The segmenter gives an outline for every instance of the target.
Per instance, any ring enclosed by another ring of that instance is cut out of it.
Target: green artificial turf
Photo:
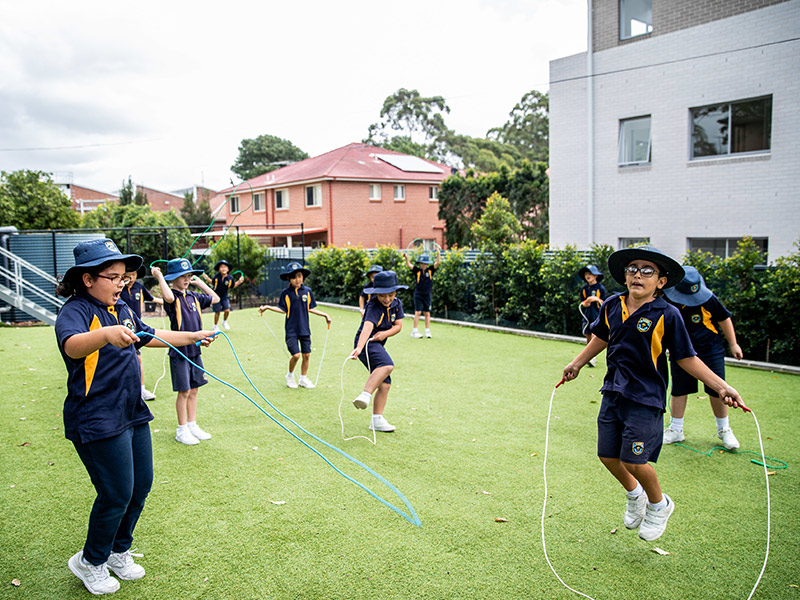
[[[265,320],[282,341],[281,317],[249,310],[232,312],[230,338],[252,381],[276,407],[325,441],[342,449],[387,479],[409,500],[422,522],[414,526],[350,482],[230,388],[213,381],[199,391],[198,421],[214,438],[191,448],[174,442],[176,422],[168,367],[152,403],[155,480],[133,542],[148,575],[138,582],[123,582],[115,598],[179,599],[322,598],[326,599],[407,598],[553,599],[577,597],[560,584],[544,560],[540,523],[544,496],[543,465],[548,404],[564,365],[582,348],[576,345],[433,323],[433,339],[410,339],[410,323],[386,345],[396,364],[386,417],[398,431],[378,436],[377,447],[362,439],[343,442],[338,415],[343,368],[345,392],[342,408],[346,436],[368,434],[368,411],[356,411],[351,402],[367,378],[362,364],[346,360],[358,322],[358,313],[327,308],[334,319],[317,389],[288,390],[283,384],[288,354],[265,326]],[[549,434],[546,546],[553,566],[568,585],[596,599],[746,598],[759,575],[766,547],[766,494],[763,468],[751,463],[752,454],[712,452],[710,457],[675,446],[665,447],[656,468],[664,490],[677,506],[664,537],[648,544],[623,527],[624,492],[595,457],[595,424],[604,359],[555,392]],[[0,390],[3,424],[0,440],[0,598],[86,598],[90,596],[65,563],[82,546],[94,489],[70,442],[64,439],[61,416],[66,376],[51,327],[0,328],[0,360],[5,368]],[[769,563],[754,598],[800,599],[800,449],[794,436],[800,417],[800,377],[732,367],[727,375],[759,419],[767,455],[788,462],[789,469],[771,469],[772,531]],[[686,444],[706,453],[719,443],[708,401],[692,396],[686,414]],[[226,340],[220,339],[202,353],[206,368],[262,403],[240,371]],[[403,509],[393,492],[340,454],[299,434],[341,470]],[[744,450],[760,450],[753,417],[734,410],[730,422]],[[313,347],[310,375],[315,379],[326,334],[323,319],[312,316]],[[162,373],[164,350],[143,349],[148,390]]]

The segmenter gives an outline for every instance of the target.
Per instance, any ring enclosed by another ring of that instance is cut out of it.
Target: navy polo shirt
[[[591,296],[595,296],[605,301],[607,294],[605,287],[600,282],[590,286],[587,282],[581,289],[580,294],[580,301],[582,302]],[[589,321],[592,322],[596,319],[600,311],[600,307],[594,302],[587,307],[583,307],[584,313]]]
[[[373,296],[372,300],[365,306],[365,312],[355,338],[356,343],[364,327],[364,323],[368,321],[373,323],[373,332],[389,330],[395,325],[396,321],[404,318],[404,314],[401,300],[397,296],[387,308],[380,303],[377,297]],[[385,339],[378,342],[383,346],[386,341]]]
[[[71,298],[62,306],[56,320],[55,331],[59,348],[68,372],[67,393],[64,403],[63,416],[66,438],[77,443],[86,443],[113,437],[132,427],[152,420],[153,416],[141,396],[141,375],[136,350],[151,340],[150,336],[142,336],[136,344],[123,348],[108,344],[85,357],[77,359],[70,358],[64,351],[64,343],[72,336],[108,326],[124,325],[133,331],[154,333],[154,329],[143,323],[129,306],[120,300],[113,306],[107,306],[85,293]]]
[[[431,266],[424,270],[416,266],[412,267],[412,275],[416,283],[415,288],[415,294],[426,295],[432,293],[433,282],[432,278],[435,271],[435,267]]]
[[[229,289],[231,288],[234,283],[233,277],[229,274],[224,276],[220,273],[217,273],[212,280],[212,287],[219,297],[221,301],[228,296]]]
[[[286,317],[285,324],[285,333],[286,337],[311,336],[309,321],[309,310],[315,308],[317,305],[312,292],[310,288],[302,284],[299,288],[289,287],[283,290],[279,299],[278,307],[285,312]]]
[[[696,355],[679,310],[660,297],[643,305],[634,314],[629,314],[623,300],[627,296],[626,292],[611,297],[602,305],[600,316],[591,326],[591,332],[607,344],[607,371],[601,391],[616,392],[633,401],[664,410],[669,379],[666,349],[675,361]]]
[[[201,311],[211,305],[211,296],[191,291],[184,292],[171,288],[175,298],[173,303],[164,302],[164,308],[170,320],[170,328],[174,331],[202,331],[202,318]],[[178,350],[188,357],[201,356],[201,348],[194,344],[178,347]],[[168,352],[170,357],[181,356],[171,347]]]
[[[154,298],[146,288],[137,280],[131,287],[125,286],[120,294],[120,298],[131,308],[132,308],[140,319],[144,309],[144,301],[152,301]]]
[[[360,297],[364,299],[365,306],[366,308],[366,305],[370,300],[372,298],[373,294],[369,294],[364,291],[365,289],[374,287],[373,286],[373,282],[367,282],[363,287],[361,292]]]
[[[722,339],[722,334],[719,322],[730,318],[731,314],[714,294],[707,301],[698,306],[687,306],[673,303],[679,310],[691,339],[694,348],[700,356],[711,356],[725,355],[725,349]]]

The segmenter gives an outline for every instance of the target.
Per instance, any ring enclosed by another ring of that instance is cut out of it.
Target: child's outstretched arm
[[[285,311],[281,309],[281,308],[277,306],[268,305],[264,304],[266,305],[260,305],[258,309],[259,315],[262,315],[265,311],[269,310],[275,312],[282,313],[280,314],[285,314]]]
[[[726,405],[735,408],[745,408],[744,402],[738,392],[712,371],[696,356],[682,359],[677,361],[678,365],[685,371],[711,388],[717,391],[717,394]]]
[[[407,252],[404,251],[403,254],[404,259],[406,264],[409,269],[412,269],[413,267],[412,263],[411,263],[409,258]]]
[[[437,254],[436,259],[433,265],[434,268],[438,268],[441,262],[441,251],[437,249]]]
[[[356,346],[350,354],[348,358],[355,359],[359,356],[370,337],[374,328],[374,324],[370,321],[365,321],[364,325],[358,339]]]
[[[743,358],[743,353],[741,348],[737,342],[734,327],[731,318],[718,322],[724,336],[728,342],[732,357],[738,360]]]
[[[205,273],[201,273],[201,277],[207,282],[211,284],[213,280]]]
[[[240,285],[246,280],[242,274],[234,284],[233,287],[234,289]]]
[[[571,381],[577,377],[582,367],[586,365],[589,361],[606,348],[608,344],[604,341],[594,335],[591,340],[584,348],[580,354],[563,369],[563,377],[565,381]]]
[[[331,317],[326,313],[323,312],[316,309],[309,309],[309,313],[310,313],[321,316],[325,318],[328,325],[329,327],[332,321]]]
[[[83,358],[109,344],[122,348],[127,347],[140,339],[129,328],[123,325],[101,327],[95,330],[70,336],[64,343],[63,348],[66,355],[75,360]]]
[[[158,267],[152,267],[151,272],[158,282],[164,302],[170,304],[174,303],[175,299],[174,295],[168,284],[164,278],[161,269]]]
[[[177,347],[189,345],[199,341],[204,343],[201,345],[208,346],[215,338],[213,332],[208,330],[190,331],[155,330],[154,334],[166,342]],[[168,346],[161,341],[150,337],[145,346],[153,348],[164,348]]]

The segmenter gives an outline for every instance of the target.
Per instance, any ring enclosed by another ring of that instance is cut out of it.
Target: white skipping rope
[[[545,533],[545,518],[548,494],[547,479],[547,461],[549,442],[549,431],[553,401],[556,390],[563,380],[554,387],[550,399],[546,424],[546,434],[543,464],[544,498],[541,519],[541,536],[544,555],[548,565],[560,583],[566,588],[574,593],[589,599],[594,600],[592,597],[568,586],[558,574],[552,565],[547,553]],[[769,556],[771,528],[771,508],[769,478],[763,444],[763,440],[759,424],[755,414],[751,409],[743,409],[752,414],[757,429],[765,477],[767,500],[767,536],[765,558],[760,573],[747,599],[751,600],[764,574]]]
[[[322,355],[320,361],[316,378],[314,382],[314,388],[318,384],[322,366],[325,356],[330,328],[330,324],[327,327],[324,343]],[[260,316],[272,335],[279,347],[285,349],[291,358],[291,354],[279,340],[273,330],[268,323],[267,319],[263,319],[263,313],[258,316]]]

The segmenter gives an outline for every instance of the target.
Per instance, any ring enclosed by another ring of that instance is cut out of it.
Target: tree
[[[244,181],[277,169],[286,164],[306,159],[310,156],[289,141],[272,135],[261,135],[254,139],[243,139],[238,147],[239,154],[231,170]]]
[[[251,285],[256,285],[263,280],[267,261],[269,257],[255,239],[248,236],[244,233],[237,234],[229,231],[210,252],[209,267],[213,267],[217,262],[223,259],[228,261],[232,265],[231,273],[240,269]]]
[[[518,242],[522,229],[520,222],[511,210],[510,202],[495,191],[487,200],[485,209],[479,220],[471,226],[471,234],[480,249],[494,253],[502,253],[503,246]]]
[[[16,227],[20,230],[41,229],[66,229],[78,227],[81,218],[73,209],[71,199],[64,195],[59,187],[53,183],[50,174],[39,171],[21,170],[9,173],[4,171],[0,172],[0,225]]]
[[[209,226],[212,222],[212,216],[209,202],[207,194],[195,204],[193,191],[184,193],[184,202],[180,212],[181,216],[188,226],[192,226],[192,231],[196,233]]]
[[[524,95],[520,101],[509,114],[510,119],[502,126],[490,129],[487,133],[487,137],[496,141],[513,146],[522,156],[532,162],[548,162],[549,154],[549,94],[532,90]]]

